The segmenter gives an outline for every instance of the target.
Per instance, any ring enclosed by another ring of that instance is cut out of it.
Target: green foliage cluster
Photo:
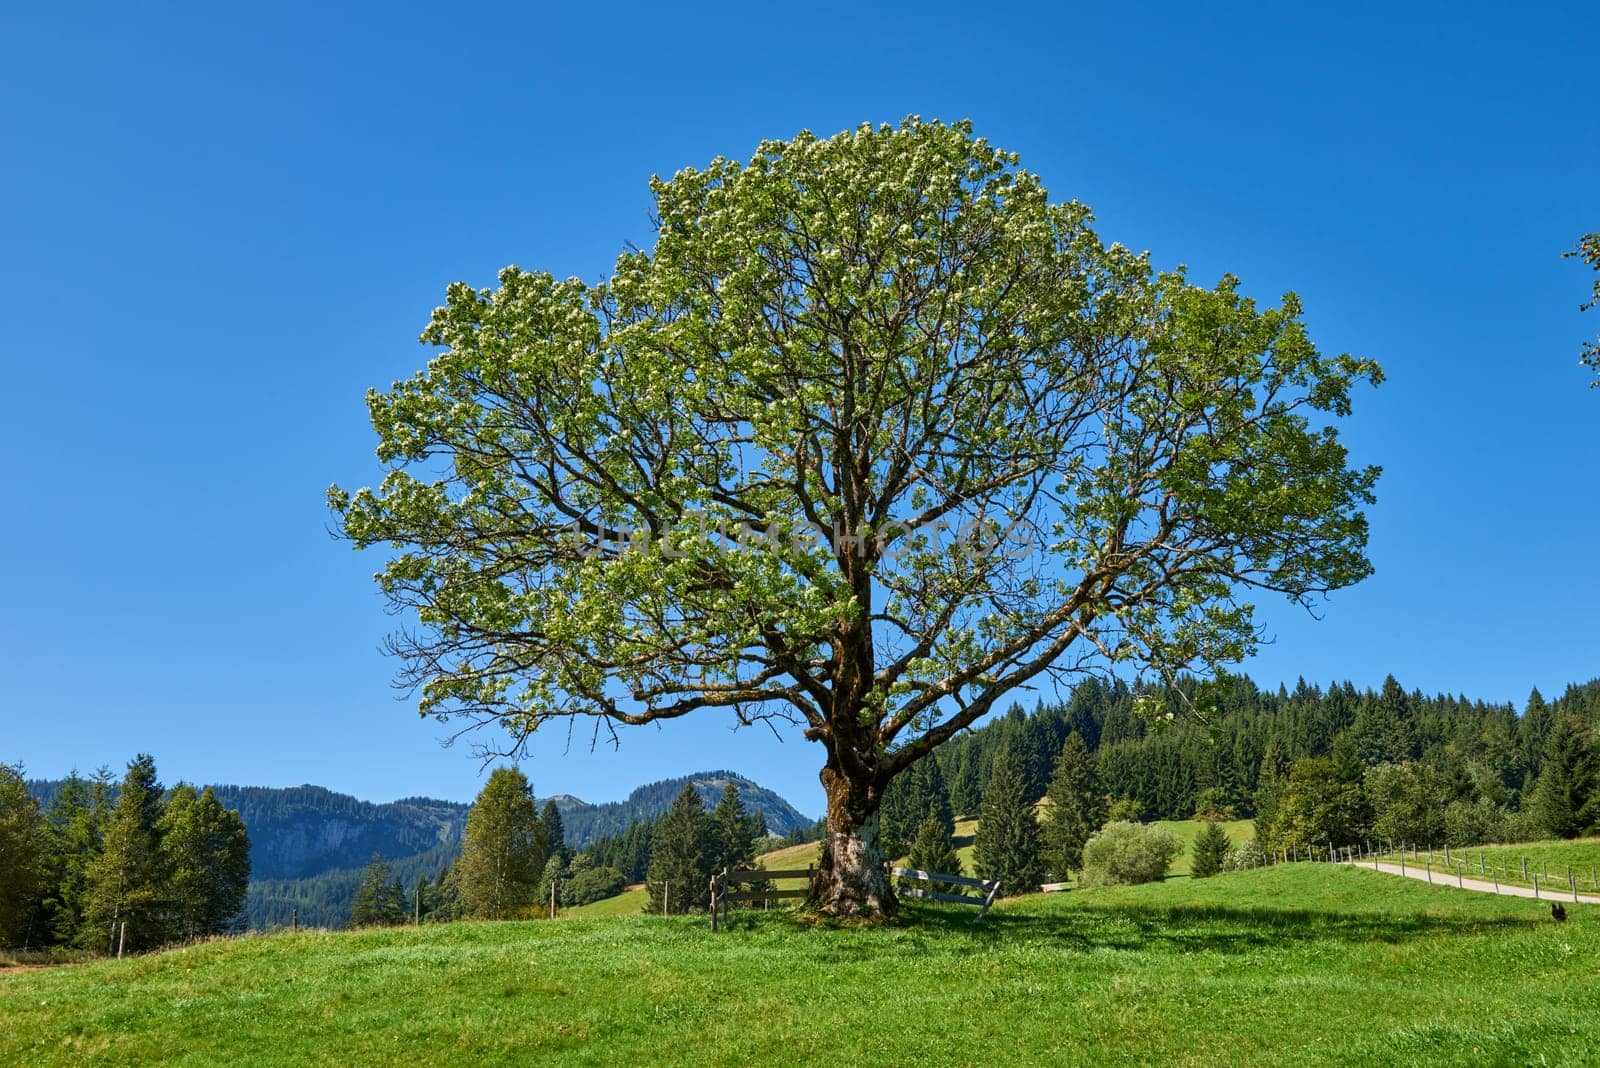
[[[113,788],[111,774],[103,769],[91,781],[72,775],[52,792],[48,806],[41,810],[17,767],[0,765],[0,946],[42,947],[76,946],[101,952],[118,948],[137,951],[239,928],[250,871],[249,840],[239,813],[224,808],[211,788],[200,790],[181,782],[167,792],[159,783],[153,758],[142,754],[130,763],[123,781]]]
[[[1242,675],[1211,682],[1184,679],[1145,702],[1157,709],[1179,710],[1172,720],[1140,709],[1139,695],[1119,681],[1084,680],[1061,704],[1042,704],[1029,716],[1019,706],[966,737],[953,740],[936,753],[955,810],[962,811],[965,791],[983,789],[996,753],[1006,746],[1021,754],[1052,753],[1043,770],[1048,782],[1060,767],[1065,739],[1076,734],[1093,762],[1098,791],[1110,801],[1104,818],[1124,820],[1254,816],[1265,852],[1350,845],[1369,839],[1458,845],[1581,834],[1597,827],[1596,737],[1600,727],[1600,680],[1570,687],[1558,700],[1547,702],[1535,689],[1520,716],[1512,706],[1404,690],[1392,676],[1376,691],[1359,691],[1348,683],[1264,691]],[[1070,866],[1052,847],[1054,801],[1044,808],[1046,855],[1053,873]]]
[[[1000,881],[1002,894],[1007,896],[1035,892],[1043,880],[1045,869],[1041,851],[1039,830],[1022,755],[1012,748],[1004,748],[996,757],[984,794],[974,846],[974,867],[981,878]]]
[[[1208,878],[1221,872],[1228,855],[1232,850],[1231,842],[1227,834],[1218,823],[1208,821],[1193,842],[1190,874],[1196,878]]]
[[[1109,823],[1094,835],[1084,847],[1081,883],[1084,887],[1139,884],[1162,880],[1180,849],[1177,840],[1161,826],[1115,821]]]

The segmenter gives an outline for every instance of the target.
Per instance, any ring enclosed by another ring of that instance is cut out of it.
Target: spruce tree
[[[44,859],[45,829],[35,801],[28,790],[20,767],[0,764],[0,946],[20,946],[33,943],[39,908],[40,875]]]
[[[710,816],[711,870],[720,871],[749,864],[753,859],[754,853],[751,824],[744,809],[735,784],[730,780],[725,786],[722,797]]]
[[[995,759],[980,811],[975,844],[975,867],[982,878],[1000,880],[1002,893],[1010,895],[1036,891],[1042,881],[1043,867],[1040,855],[1039,830],[1032,803],[1027,798],[1026,774],[1020,756],[1007,744]]]
[[[705,907],[708,900],[711,854],[709,823],[698,795],[692,784],[685,786],[668,811],[659,818],[654,828],[650,860],[646,879],[647,895],[645,906],[647,912],[662,912],[664,898],[667,911],[675,914]]]
[[[165,896],[169,907],[168,931],[173,938],[188,939],[226,932],[236,925],[243,908],[250,874],[249,837],[238,813],[223,808],[210,787],[197,794],[192,785],[180,783],[168,794],[159,827],[163,866],[169,880]]]
[[[1529,805],[1534,824],[1544,836],[1555,838],[1572,838],[1591,831],[1600,821],[1600,776],[1594,751],[1585,728],[1568,715],[1559,715],[1555,720],[1548,735],[1540,763],[1540,772]]]
[[[558,857],[563,868],[569,863],[572,855],[565,833],[561,813],[555,801],[553,797],[546,801],[540,816],[540,823],[543,829],[547,855]]]
[[[1218,873],[1231,846],[1230,838],[1218,822],[1207,821],[1195,840],[1192,849],[1191,875],[1196,878],[1207,878]]]
[[[88,949],[113,950],[122,939],[124,922],[126,949],[145,949],[160,945],[168,936],[167,873],[164,868],[159,832],[162,809],[162,792],[152,757],[142,754],[130,763],[107,821],[102,846],[88,871],[89,891],[79,943]]]
[[[936,819],[946,828],[947,834],[953,834],[954,822],[949,793],[937,760],[930,757],[919,761],[891,782],[880,807],[879,824],[884,856],[891,859],[903,855],[909,848],[923,821],[930,817]]]
[[[1096,758],[1075,730],[1065,740],[1046,794],[1047,806],[1041,834],[1046,869],[1060,880],[1082,867],[1082,847],[1106,820],[1106,802],[1099,779]]]
[[[919,826],[909,854],[909,866],[914,869],[945,875],[963,875],[963,870],[951,834],[943,823],[935,817],[928,817]],[[910,885],[923,886],[922,881],[912,880]]]
[[[109,790],[111,772],[101,767],[92,780],[85,780],[73,771],[51,801],[47,815],[50,846],[50,859],[44,904],[50,940],[66,946],[76,943],[81,930],[89,892],[89,868],[100,850],[104,824],[110,811]]]
[[[547,860],[546,827],[537,814],[531,784],[518,768],[503,767],[494,769],[468,814],[462,850],[456,864],[457,882],[463,908],[469,917],[497,920],[507,919],[536,906],[539,881]]]
[[[369,862],[354,896],[349,923],[350,928],[399,925],[405,921],[407,911],[399,899],[403,897],[403,889],[397,894],[396,889],[399,885],[387,860],[375,852]]]
[[[971,816],[978,810],[982,799],[981,771],[976,751],[977,746],[970,740],[961,750],[954,766],[955,770],[950,787],[950,805],[953,813],[964,816]]]

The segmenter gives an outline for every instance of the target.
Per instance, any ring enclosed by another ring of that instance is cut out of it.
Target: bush
[[[1085,846],[1081,885],[1089,886],[1145,883],[1162,879],[1180,848],[1176,839],[1163,828],[1124,821],[1108,822]]]
[[[1139,822],[1142,807],[1139,801],[1133,798],[1119,798],[1111,801],[1107,814],[1107,822]]]
[[[1263,849],[1255,838],[1251,838],[1242,844],[1228,851],[1222,863],[1222,870],[1228,872],[1242,871],[1265,866],[1268,862]]]
[[[561,905],[570,907],[583,905],[615,896],[622,892],[626,883],[621,871],[609,866],[584,867],[560,884],[558,895]]]
[[[1217,874],[1222,868],[1223,861],[1230,850],[1230,841],[1226,833],[1218,823],[1208,822],[1193,843],[1191,875],[1196,878],[1205,878]]]

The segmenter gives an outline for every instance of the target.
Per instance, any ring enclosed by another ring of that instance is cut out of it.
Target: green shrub
[[[558,894],[561,905],[568,907],[584,905],[618,895],[625,889],[626,881],[621,872],[608,865],[582,868],[561,884]]]
[[[1080,881],[1086,886],[1145,883],[1162,879],[1180,848],[1176,839],[1163,828],[1124,821],[1111,821],[1089,841],[1084,848],[1084,865]]]
[[[1252,838],[1236,847],[1229,850],[1223,861],[1222,870],[1227,872],[1242,871],[1261,867],[1267,864],[1266,855],[1256,839]]]

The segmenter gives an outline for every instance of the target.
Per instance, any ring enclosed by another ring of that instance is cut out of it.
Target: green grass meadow
[[[731,930],[712,936],[703,918],[627,916],[252,937],[130,959],[49,969],[0,971],[0,1063],[341,1064],[353,1063],[786,1064],[809,1061],[906,1065],[1350,1063],[1574,1064],[1600,1062],[1600,907],[1570,906],[1571,921],[1557,926],[1541,902],[1468,893],[1349,867],[1300,863],[1218,877],[1007,899],[976,927],[970,910],[908,907],[902,924],[867,928],[815,928],[783,913],[735,913]]]

